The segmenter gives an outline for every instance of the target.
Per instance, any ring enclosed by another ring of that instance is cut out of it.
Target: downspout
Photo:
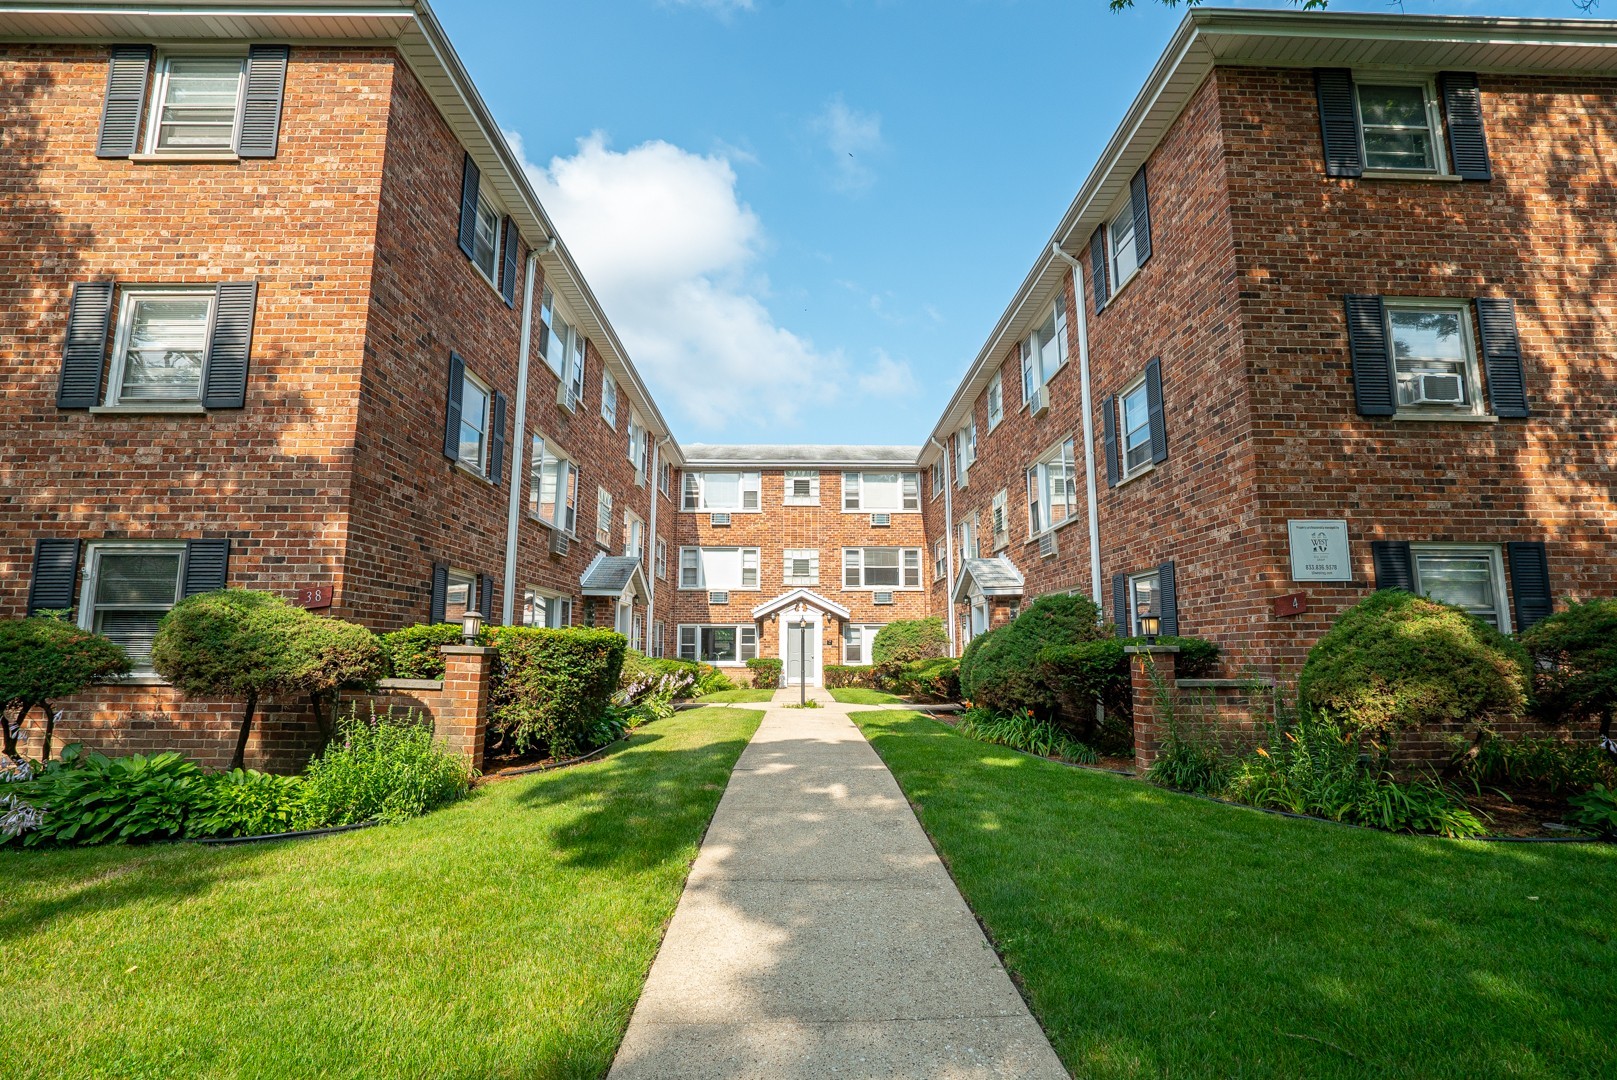
[[[949,474],[950,464],[948,448],[934,437],[929,437],[929,443],[940,450],[939,463],[944,472],[946,574],[945,597],[945,618],[949,636],[951,657],[959,655],[957,623],[953,606],[952,593],[955,578],[954,565],[952,505],[952,479]]]
[[[1074,315],[1077,328],[1086,488],[1092,598],[1099,609],[1105,610],[1102,591],[1102,568],[1101,564],[1097,482],[1093,459],[1094,430],[1083,272],[1080,263],[1065,252],[1057,242],[1052,242],[1052,252],[1070,266],[1074,275],[1075,293]]]
[[[648,487],[650,491],[649,530],[645,549],[652,565],[651,572],[645,575],[648,589],[645,635],[645,644],[649,656],[652,639],[655,610],[656,571],[655,560],[657,537],[659,482],[660,474],[660,451],[662,446],[671,439],[671,435],[653,441],[648,480]]]
[[[539,257],[555,249],[556,240],[553,236],[544,249],[530,249],[526,260],[523,303],[519,343],[518,372],[512,450],[501,624],[508,626],[513,624],[517,568],[518,531],[521,513],[522,470],[520,462],[524,461],[525,418],[528,393],[529,358],[532,334],[533,300]]]

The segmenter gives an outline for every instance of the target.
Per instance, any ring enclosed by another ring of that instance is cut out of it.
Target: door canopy
[[[799,602],[803,602],[816,609],[839,620],[846,622],[851,618],[851,612],[846,608],[806,588],[797,588],[782,594],[754,608],[751,613],[753,621],[760,621],[779,612],[793,609]]]

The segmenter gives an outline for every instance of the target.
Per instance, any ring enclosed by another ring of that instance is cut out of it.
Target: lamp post
[[[800,601],[795,606],[795,612],[798,618],[799,658],[800,705],[806,705],[806,615],[808,608],[806,602]]]
[[[1154,645],[1160,628],[1160,617],[1153,614],[1141,614],[1138,618],[1141,633],[1145,638],[1148,645]]]
[[[462,629],[463,643],[468,646],[475,645],[483,625],[483,617],[480,611],[469,608],[463,612],[462,621]]]

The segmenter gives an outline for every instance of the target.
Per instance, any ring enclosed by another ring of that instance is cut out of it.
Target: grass
[[[464,803],[412,822],[311,841],[215,848],[187,845],[0,853],[0,961],[10,1019],[0,1030],[0,1057],[6,1077],[474,1077],[597,1077],[606,1073],[731,768],[761,717],[757,710],[692,710],[649,726],[598,763],[489,785]]]
[[[1561,1077],[1609,1075],[1617,1040],[1609,1021],[1617,1011],[1617,846],[1495,844],[1418,838],[1294,820],[1195,799],[1108,774],[1070,768],[977,743],[914,713],[890,711],[854,715],[896,777],[1071,1072],[1086,1077]]]
[[[766,703],[771,702],[776,691],[769,688],[742,687],[734,689],[716,692],[698,697],[694,700],[701,703],[713,704],[718,703]]]
[[[829,692],[835,701],[840,703],[864,705],[893,704],[903,703],[903,699],[897,695],[877,690],[857,687],[832,688]]]

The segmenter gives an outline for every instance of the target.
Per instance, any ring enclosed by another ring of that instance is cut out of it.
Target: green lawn
[[[840,703],[870,705],[903,703],[903,699],[897,695],[872,689],[855,687],[832,688],[829,692],[834,700]]]
[[[702,703],[767,703],[771,701],[776,691],[769,688],[742,687],[701,696],[694,700]]]
[[[45,852],[0,851],[0,960],[8,1018],[0,1028],[0,1071],[8,1077],[598,1077],[610,1064],[729,772],[761,716],[758,711],[704,708],[650,725],[600,762],[490,785],[466,802],[416,821],[316,840],[230,848],[172,845]]]
[[[894,711],[854,716],[899,781],[1071,1072],[1084,1077],[1610,1077],[1617,1042],[1617,847],[1460,842],[1400,836],[1274,816],[1177,795],[1117,776],[1069,768],[972,741],[915,714]]]

